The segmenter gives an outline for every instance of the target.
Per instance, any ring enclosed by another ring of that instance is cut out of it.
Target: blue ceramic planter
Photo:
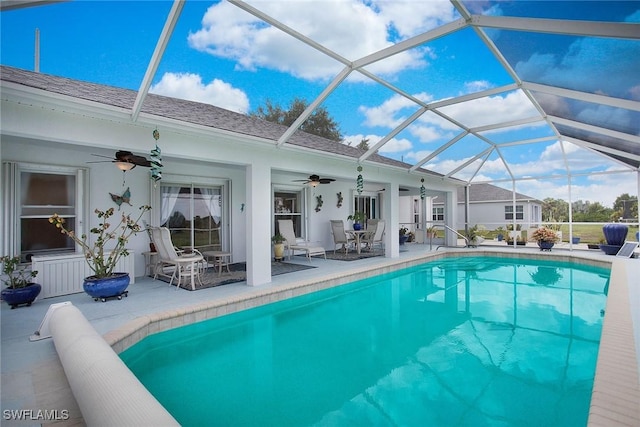
[[[1,290],[2,299],[13,309],[21,305],[30,306],[41,292],[41,285],[36,283],[32,283],[25,287],[12,289],[8,288]]]
[[[122,295],[127,296],[127,290],[130,280],[128,273],[113,273],[112,276],[104,278],[97,278],[94,276],[90,276],[84,279],[83,288],[85,292],[97,301],[99,300],[106,301],[106,299],[116,297],[117,299],[121,299]]]
[[[550,251],[553,246],[554,246],[554,242],[538,241],[538,246],[539,246],[541,251]]]
[[[628,233],[628,226],[624,224],[618,223],[610,223],[603,226],[603,232],[608,245],[613,246],[621,246],[624,244],[626,237]]]

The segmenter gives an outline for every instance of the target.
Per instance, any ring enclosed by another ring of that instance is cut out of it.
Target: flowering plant
[[[408,232],[409,231],[408,228],[404,227],[401,227],[399,230],[399,235],[406,235]]]
[[[31,279],[37,276],[38,272],[36,271],[31,271],[28,267],[20,266],[20,257],[2,256],[4,257],[0,257],[0,261],[3,265],[2,273],[7,279],[3,279],[3,283],[10,289],[24,288],[32,282]]]
[[[122,214],[120,222],[111,229],[111,225],[108,221],[114,214],[114,207],[103,211],[96,209],[95,213],[102,222],[96,227],[91,228],[90,232],[97,235],[95,242],[90,245],[87,234],[83,234],[79,237],[75,232],[64,227],[65,219],[56,214],[49,218],[49,222],[55,225],[61,232],[69,237],[79,245],[84,253],[85,259],[96,278],[102,278],[111,276],[118,261],[121,257],[129,255],[126,245],[131,235],[136,234],[142,230],[138,223],[146,211],[151,210],[150,206],[146,205],[140,207],[141,212],[135,220],[129,215]],[[108,249],[109,255],[105,258],[105,247],[111,243],[115,243],[115,247]]]
[[[531,238],[536,241],[547,242],[554,243],[558,241],[558,237],[557,233],[549,228],[545,227],[540,227],[532,233]]]

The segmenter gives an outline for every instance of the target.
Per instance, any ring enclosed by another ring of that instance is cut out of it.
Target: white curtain
[[[219,189],[215,188],[200,188],[201,193],[209,213],[212,216],[215,223],[219,225],[221,218],[221,205],[222,201]]]
[[[165,224],[169,218],[178,199],[178,197],[181,187],[166,186],[162,185],[161,188],[161,212],[160,225]]]

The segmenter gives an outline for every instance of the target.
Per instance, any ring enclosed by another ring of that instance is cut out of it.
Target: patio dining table
[[[347,230],[347,233],[351,234],[353,237],[356,243],[356,250],[359,255],[361,252],[361,248],[362,238],[365,237],[365,238],[372,234],[372,231],[364,230],[365,229],[362,229],[358,230]]]

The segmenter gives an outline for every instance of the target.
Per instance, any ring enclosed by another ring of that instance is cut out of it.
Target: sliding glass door
[[[181,248],[194,248],[200,250],[222,250],[225,246],[224,226],[223,186],[175,185],[166,184],[161,186],[161,215],[160,222],[161,226],[169,228],[174,246]]]

